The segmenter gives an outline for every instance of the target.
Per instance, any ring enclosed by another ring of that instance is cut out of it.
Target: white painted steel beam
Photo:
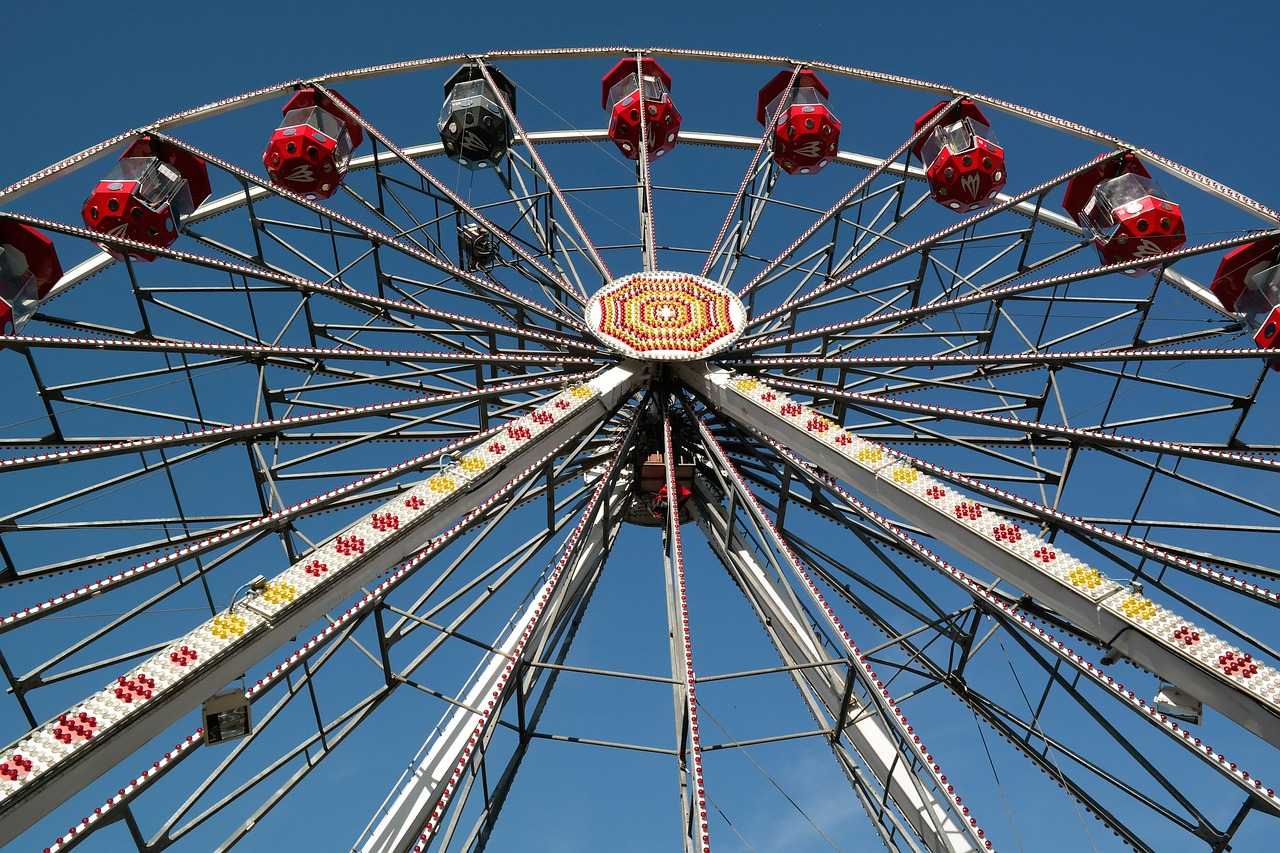
[[[496,650],[483,658],[470,682],[433,730],[413,768],[370,831],[356,846],[358,853],[402,853],[428,843],[442,826],[444,815],[461,786],[462,778],[481,750],[508,700],[519,690],[521,665],[524,660],[536,659],[564,621],[570,619],[582,590],[599,574],[619,523],[590,522],[599,502],[605,500],[609,519],[622,520],[630,494],[621,489],[604,490],[610,478],[605,474],[568,543],[559,562],[540,589],[492,646]]]
[[[1251,658],[1187,618],[1100,574],[1097,570],[925,472],[925,467],[880,445],[856,437],[823,415],[753,377],[738,376],[702,365],[678,365],[681,378],[715,404],[723,414],[776,439],[874,501],[901,516],[1104,641],[1118,653],[1185,690],[1275,746],[1280,744],[1280,670]],[[1045,514],[1048,509],[1010,494],[1009,500]]]
[[[834,657],[825,645],[820,644],[793,592],[763,568],[755,553],[727,517],[721,516],[719,534],[711,529],[708,519],[701,514],[697,519],[713,549],[745,594],[803,696],[811,691],[825,709],[826,723],[841,736],[830,741],[832,750],[838,752],[846,741],[908,823],[916,836],[928,851],[972,851],[977,849],[951,817],[946,808],[910,770],[911,756],[902,754],[877,709],[864,706],[854,698],[845,707],[846,680],[854,663]],[[877,814],[872,820],[890,850],[898,847]],[[716,512],[719,508],[702,495],[703,512]],[[877,802],[862,801],[869,811],[881,809],[878,795]],[[720,538],[727,527],[731,537],[726,544]],[[847,775],[855,772],[840,762]]]
[[[378,507],[250,594],[59,716],[0,751],[0,764],[17,769],[18,778],[0,777],[0,845],[8,843],[57,806],[330,611],[376,577],[402,562],[504,486],[503,469],[519,470],[556,449],[611,410],[637,387],[648,368],[632,363],[603,371],[589,382],[571,386],[532,412],[476,437],[483,439],[451,466]]]

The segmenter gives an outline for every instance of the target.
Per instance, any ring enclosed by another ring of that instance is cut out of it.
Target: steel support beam
[[[974,841],[956,822],[948,808],[933,795],[931,787],[912,772],[920,759],[903,750],[901,735],[895,737],[877,704],[864,704],[849,688],[853,682],[861,683],[865,689],[876,690],[873,684],[866,683],[865,669],[859,661],[836,659],[816,638],[807,615],[790,587],[779,578],[770,577],[755,557],[755,552],[732,524],[731,516],[720,515],[718,528],[702,521],[708,540],[752,605],[803,696],[815,696],[822,708],[809,707],[819,719],[826,718],[831,730],[829,743],[857,791],[866,782],[843,748],[842,738],[848,742],[883,793],[889,797],[925,850],[935,853],[979,850]],[[736,478],[729,478],[741,504],[751,510],[757,524],[771,530],[770,523],[759,511],[754,498]],[[870,804],[864,795],[862,799],[887,845],[897,847],[879,806]],[[703,498],[702,502],[709,514],[723,511]],[[795,568],[793,558],[786,554],[787,564]],[[720,458],[720,464],[728,464],[727,456]]]
[[[635,389],[647,368],[639,365],[624,365],[604,371],[588,383],[568,388],[534,411],[489,432],[455,464],[379,507],[230,607],[67,711],[66,718],[85,712],[97,722],[88,738],[74,737],[67,742],[58,717],[0,752],[0,760],[24,767],[19,779],[0,783],[0,845],[8,843],[66,799],[119,762],[367,584],[406,559],[502,488],[508,478],[497,476],[504,468],[520,469],[549,455],[592,422],[608,414]]]
[[[482,660],[471,683],[461,692],[425,744],[412,771],[369,832],[356,846],[358,853],[402,853],[433,839],[443,824],[445,813],[458,790],[464,774],[477,758],[508,701],[519,693],[519,669],[526,658],[540,658],[543,648],[574,615],[581,594],[599,573],[617,527],[595,521],[596,510],[605,509],[608,518],[622,518],[629,493],[613,487],[612,467],[601,479],[594,495],[555,568],[508,629],[493,645],[494,651]]]
[[[855,679],[850,673],[850,662],[836,658],[814,635],[810,623],[790,589],[768,574],[725,510],[702,492],[696,492],[700,511],[698,522],[714,552],[746,596],[812,714],[830,727],[829,745],[888,849],[976,850],[959,832],[934,834],[932,824],[922,825],[919,817],[927,812],[937,815],[944,825],[950,824],[942,807],[925,787],[918,785],[875,709],[866,709],[849,689]],[[885,809],[885,795],[899,811]],[[917,847],[912,837],[924,839],[924,848]],[[947,840],[958,840],[961,844],[948,846]],[[910,821],[910,830],[903,822],[902,815]],[[847,754],[850,746],[857,757]],[[866,767],[874,780],[867,779]]]
[[[680,365],[680,377],[719,408],[722,413],[786,445],[862,493],[1071,620],[1093,636],[1104,638],[1109,648],[1189,692],[1270,743],[1280,746],[1280,707],[1274,685],[1280,684],[1280,671],[1255,660],[1233,668],[1231,663],[1244,653],[1197,626],[1192,621],[1099,574],[1096,570],[924,471],[941,469],[905,458],[880,445],[852,436],[823,414],[791,399],[757,379],[699,365]],[[1045,513],[1047,509],[1015,497],[1013,501]],[[1199,639],[1189,646],[1181,637],[1196,633]]]

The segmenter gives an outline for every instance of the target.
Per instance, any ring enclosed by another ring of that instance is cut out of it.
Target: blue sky
[[[582,1],[530,3],[497,2],[441,5],[410,2],[266,4],[235,1],[138,12],[100,3],[11,4],[5,11],[5,112],[12,120],[0,146],[5,176],[29,173],[56,158],[123,130],[187,107],[294,77],[411,58],[504,48],[598,45],[697,47],[813,58],[946,83],[1019,103],[1111,133],[1207,171],[1263,199],[1280,194],[1276,170],[1262,168],[1264,141],[1276,138],[1274,100],[1267,95],[1268,63],[1280,10],[1267,1],[1215,4],[1215,14],[1205,15],[1205,4],[1184,0],[1138,7],[1095,2],[1037,3],[1002,2],[877,4],[819,3],[811,13],[795,14],[790,4],[723,0],[629,6]],[[13,118],[34,116],[38,123],[18,124]]]
[[[0,186],[108,137],[182,109],[280,81],[348,68],[451,53],[513,48],[601,45],[696,47],[812,58],[949,84],[1035,108],[1110,133],[1198,169],[1273,207],[1280,203],[1280,172],[1269,161],[1268,145],[1280,135],[1270,60],[1280,12],[1272,3],[1223,4],[1217,14],[1206,15],[1202,3],[1180,2],[1141,6],[1094,3],[827,4],[806,15],[783,3],[707,2],[626,6],[596,2],[488,3],[474,13],[462,4],[326,2],[303,4],[229,2],[213,6],[131,9],[99,3],[16,4],[5,12],[4,108],[10,130],[0,137]],[[771,849],[789,849],[790,823],[757,828]],[[437,94],[404,107],[434,121]],[[839,808],[821,789],[809,791],[816,812]],[[839,110],[847,127],[858,123],[856,105]],[[802,790],[808,774],[802,767],[791,782]],[[574,849],[599,849],[588,835]]]

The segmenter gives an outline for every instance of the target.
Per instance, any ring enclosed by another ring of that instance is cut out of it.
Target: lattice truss
[[[1149,150],[1003,101],[838,65],[681,50],[590,49],[441,57],[296,81],[191,110],[116,137],[0,191],[0,224],[31,226],[52,239],[66,269],[23,328],[0,338],[6,393],[0,408],[0,725],[0,843],[65,849],[219,849],[324,840],[364,851],[611,848],[853,849],[873,838],[895,851],[1075,848],[1262,850],[1279,813],[1270,777],[1280,739],[1280,658],[1275,647],[1276,409],[1270,355],[1208,289],[1224,252],[1280,237],[1277,213]],[[212,190],[165,247],[79,225],[75,207],[120,153],[140,138],[206,162]],[[1060,211],[1065,185],[1128,151],[1163,181],[1186,222],[1185,243],[1132,264],[1099,262],[1093,235]],[[282,104],[303,89],[364,137],[330,198],[273,185],[258,162]],[[1001,134],[1009,181],[964,215],[941,203],[915,150],[961,101],[979,105]],[[780,165],[780,135],[752,123],[751,98],[776,73],[772,129],[814,72],[845,122],[838,148],[808,175]],[[594,96],[609,64],[657,58],[669,72],[679,139],[658,158],[634,157],[672,142],[670,125],[639,121],[630,150],[614,144]],[[482,167],[448,158],[421,108],[446,80],[484,84],[502,133],[498,156]],[[227,687],[251,706],[252,734],[212,744],[200,708]]]

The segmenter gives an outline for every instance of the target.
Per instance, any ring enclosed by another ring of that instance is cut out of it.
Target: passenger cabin
[[[1280,349],[1280,241],[1269,239],[1245,244],[1233,249],[1223,257],[1211,286],[1212,291],[1226,310],[1240,314],[1243,322],[1253,332],[1255,343],[1263,349]]]
[[[1176,250],[1185,243],[1185,230],[1180,208],[1151,177],[1150,173],[1136,155],[1126,152],[1074,177],[1068,184],[1063,203],[1064,208],[1081,227],[1092,237],[1102,264],[1131,264],[1123,273],[1136,276],[1154,271],[1157,266],[1146,259]]]
[[[829,90],[813,71],[805,69],[795,74],[795,82],[787,92],[794,73],[788,70],[780,72],[759,92],[757,106],[757,121],[766,128],[773,160],[788,174],[816,174],[833,160],[838,150],[841,125],[828,107]]]
[[[931,196],[936,202],[958,213],[966,213],[992,204],[1007,181],[1004,149],[1000,146],[985,115],[973,101],[964,99],[956,103],[941,102],[917,119],[914,130],[917,134],[940,114],[944,113],[933,129],[914,144],[912,152],[925,168]]]
[[[297,91],[284,107],[282,122],[274,132],[263,154],[263,162],[272,183],[308,198],[328,199],[332,196],[346,175],[353,152],[363,142],[363,129],[355,118],[346,114],[334,102],[339,102],[357,115],[358,111],[336,92],[322,93],[311,86]]]
[[[211,193],[207,167],[200,157],[146,136],[131,143],[111,172],[99,182],[82,207],[82,216],[88,228],[98,233],[166,248],[173,244],[188,218]],[[132,249],[125,251],[107,245],[106,250],[121,261],[126,255],[139,261],[153,261],[157,255],[143,250]]]
[[[64,274],[51,239],[27,225],[0,219],[0,334],[17,334],[34,314],[40,302]]]
[[[638,500],[646,502],[653,519],[659,523],[665,522],[669,508],[669,498],[666,479],[666,465],[664,453],[650,453],[640,465],[640,473],[637,485]],[[690,518],[685,506],[692,494],[695,466],[691,461],[678,456],[675,467],[676,497],[681,523],[687,522]]]
[[[655,60],[646,57],[638,61],[633,58],[620,60],[602,79],[602,107],[610,112],[608,134],[625,157],[637,160],[641,146],[642,120],[651,160],[670,152],[677,143],[682,118],[670,97],[671,77]]]
[[[513,129],[496,92],[485,79],[479,65],[473,64],[459,68],[444,85],[445,97],[437,126],[446,155],[464,167],[473,170],[496,167],[509,150]],[[516,111],[516,91],[514,85],[495,66],[489,65],[485,68],[512,111]]]

